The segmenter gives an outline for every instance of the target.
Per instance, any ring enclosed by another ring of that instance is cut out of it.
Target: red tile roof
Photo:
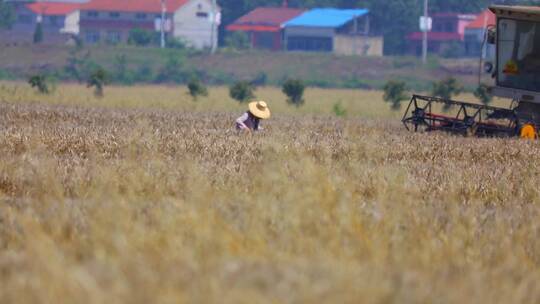
[[[476,19],[466,26],[467,29],[482,29],[486,27],[486,26],[495,25],[496,23],[496,17],[494,13],[493,13],[488,9],[478,15]]]
[[[450,32],[428,32],[428,40],[433,41],[450,41],[463,40],[464,36],[458,33]],[[421,32],[416,32],[409,34],[407,38],[410,40],[422,40],[423,38],[423,33]]]
[[[251,31],[279,31],[284,23],[298,16],[304,12],[304,10],[284,7],[280,7],[278,8],[258,8],[239,18],[232,24],[227,27],[227,30],[232,31],[238,30]]]
[[[36,3],[27,4],[26,7],[33,12],[37,14],[48,15],[66,15],[75,11],[79,9],[82,4],[76,3],[71,3],[49,2],[34,2]]]
[[[159,13],[161,12],[161,0],[94,0],[82,5],[82,10],[110,11],[129,12]],[[174,12],[187,3],[190,0],[165,0],[167,12],[171,13]]]

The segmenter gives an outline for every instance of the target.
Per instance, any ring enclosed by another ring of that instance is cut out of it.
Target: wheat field
[[[106,98],[94,99],[85,87],[62,84],[52,96],[39,96],[21,84],[2,83],[0,93],[0,303],[540,303],[540,204],[539,143],[510,139],[480,139],[434,134],[407,133],[376,92],[328,90],[308,90],[305,108],[288,108],[276,88],[259,89],[260,97],[268,100],[275,114],[262,133],[251,136],[233,131],[232,122],[244,107],[226,99],[226,88],[213,88],[209,97],[194,103],[177,88],[154,87],[106,88]],[[340,98],[349,115],[341,119],[331,115],[331,104]]]

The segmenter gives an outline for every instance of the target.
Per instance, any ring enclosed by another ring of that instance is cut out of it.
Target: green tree
[[[333,106],[332,110],[336,116],[341,117],[343,117],[347,115],[347,111],[346,110],[341,103],[341,101],[338,102],[333,105]]]
[[[418,4],[419,1],[415,0],[389,1],[375,1],[367,1],[367,6],[370,10],[371,30],[375,34],[384,36],[384,53],[392,55],[403,54],[407,47],[407,42],[404,38],[409,32],[417,31],[418,18],[420,17],[422,11]]]
[[[184,83],[188,80],[190,75],[189,71],[185,68],[185,60],[184,56],[177,52],[169,54],[166,62],[159,72],[156,79],[159,82],[167,82]]]
[[[43,40],[43,32],[42,23],[40,22],[39,21],[36,25],[33,37],[33,43],[36,44],[41,43]]]
[[[15,13],[13,8],[11,4],[7,3],[3,0],[0,0],[0,29],[7,29],[11,28],[12,25],[15,20]]]
[[[133,76],[133,81],[136,82],[149,82],[153,80],[154,80],[154,72],[150,63],[146,62],[139,64],[135,69],[135,72]]]
[[[129,70],[128,67],[127,57],[124,53],[119,55],[115,56],[114,65],[114,71],[112,77],[113,75],[114,80],[123,84],[131,84],[133,83],[133,79],[132,74]]]
[[[303,96],[305,89],[305,85],[303,81],[299,79],[289,79],[284,82],[282,88],[282,92],[288,97],[287,102],[292,105],[298,107],[304,104]]]
[[[143,29],[137,28],[130,30],[128,38],[128,44],[139,46],[147,46],[151,44],[154,40],[155,39],[155,35],[156,34],[151,31]]]
[[[230,48],[232,49],[241,50],[249,49],[250,48],[250,44],[248,35],[244,32],[236,31],[229,33],[226,36],[225,41],[225,45]]]
[[[182,39],[178,38],[167,38],[167,40],[166,44],[167,48],[182,50],[187,48],[186,44]]]
[[[90,73],[95,67],[95,63],[92,62],[90,52],[88,51],[84,52],[83,53],[81,49],[77,48],[70,51],[69,55],[67,58],[67,62],[64,68],[64,71],[67,76],[78,81],[78,82],[82,82],[88,78]]]
[[[192,97],[195,102],[197,100],[199,96],[208,96],[208,91],[206,87],[198,78],[194,77],[189,81],[187,86],[189,91],[189,93]]]
[[[87,87],[90,87],[88,88],[94,87],[94,94],[96,97],[100,97],[100,98],[104,96],[104,86],[108,83],[109,79],[108,75],[106,71],[106,70],[101,67],[98,67],[91,73],[89,78],[87,81]]]
[[[251,83],[246,81],[241,81],[232,85],[229,89],[229,93],[230,97],[242,103],[246,102],[255,98],[255,94],[254,93],[255,89]]]
[[[485,84],[483,83],[482,82],[474,92],[474,96],[480,100],[480,102],[486,105],[490,104],[492,100],[492,95],[490,95],[489,91],[489,87]]]
[[[37,89],[39,93],[44,94],[49,94],[50,90],[47,77],[43,74],[37,74],[30,76],[28,80],[28,84],[33,88]]]
[[[463,87],[459,83],[455,77],[449,77],[438,82],[434,82],[432,86],[432,95],[448,100],[455,96],[459,94],[463,91]]]
[[[16,78],[8,71],[0,68],[0,80],[8,80]]]
[[[383,101],[391,103],[392,110],[399,110],[401,107],[401,102],[409,97],[405,94],[406,90],[406,85],[404,81],[389,80],[382,89],[384,90]]]
[[[463,88],[455,78],[451,77],[445,79],[438,82],[434,82],[432,85],[432,95],[446,100],[450,100],[454,96],[458,95],[463,92]],[[443,108],[444,111],[448,111],[452,106],[445,104]]]

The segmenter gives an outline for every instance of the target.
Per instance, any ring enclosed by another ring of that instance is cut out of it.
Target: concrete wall
[[[211,18],[220,11],[219,7],[216,7],[216,11],[212,13],[212,5],[211,0],[191,0],[175,12],[173,19],[173,37],[181,39],[190,46],[198,49],[209,48],[213,46],[217,46],[218,36],[218,24],[213,25]]]
[[[360,35],[336,35],[334,38],[334,53],[344,55],[371,56],[383,56],[384,38],[379,36],[377,37],[372,37]]]

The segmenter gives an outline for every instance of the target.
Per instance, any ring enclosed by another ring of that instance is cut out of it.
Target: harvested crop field
[[[251,136],[236,133],[230,126],[236,115],[222,112],[88,106],[15,103],[0,103],[0,303],[179,303],[183,302],[242,303],[531,303],[540,302],[540,174],[539,143],[516,140],[463,138],[437,134],[408,134],[395,119],[337,118],[326,115],[277,115],[265,125],[265,132]]]

